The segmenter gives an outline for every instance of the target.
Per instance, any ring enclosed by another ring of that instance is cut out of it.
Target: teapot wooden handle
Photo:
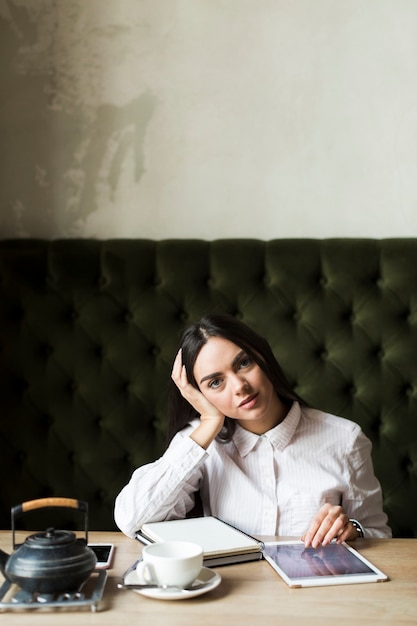
[[[87,511],[87,503],[76,499],[60,497],[48,497],[27,501],[12,508],[16,509],[15,514],[19,515],[24,513],[42,508],[60,507],[65,508],[72,508],[83,511]]]

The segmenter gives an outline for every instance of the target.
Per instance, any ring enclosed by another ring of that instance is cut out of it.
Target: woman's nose
[[[238,394],[243,392],[247,392],[250,386],[249,387],[248,381],[244,377],[237,375],[233,378],[234,392]]]

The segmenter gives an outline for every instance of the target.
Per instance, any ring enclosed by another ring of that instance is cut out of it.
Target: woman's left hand
[[[306,547],[318,548],[320,546],[325,546],[335,539],[337,543],[349,540],[354,540],[357,536],[357,532],[344,511],[341,506],[333,505],[327,503],[321,507],[317,514],[313,518],[308,529],[301,538]]]

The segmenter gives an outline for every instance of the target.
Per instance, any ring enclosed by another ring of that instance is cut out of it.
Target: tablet
[[[279,541],[265,543],[263,555],[266,560],[290,587],[304,587],[358,583],[379,582],[386,581],[388,577],[367,560],[347,543],[338,544],[334,542],[324,547],[316,548],[306,548],[302,541]]]

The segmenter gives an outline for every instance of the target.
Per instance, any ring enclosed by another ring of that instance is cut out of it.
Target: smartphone
[[[112,561],[115,547],[114,544],[100,543],[93,543],[88,545],[95,553],[97,558],[96,569],[110,569]]]

